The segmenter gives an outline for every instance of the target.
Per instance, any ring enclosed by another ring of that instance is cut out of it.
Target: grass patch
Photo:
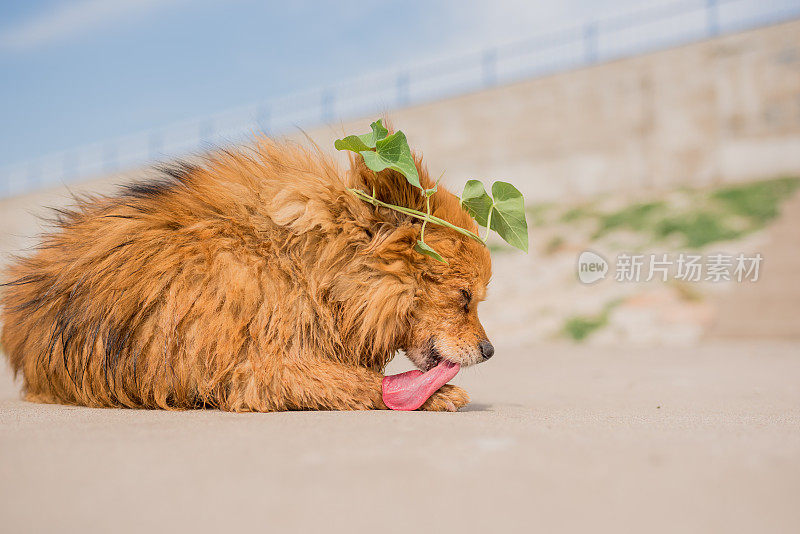
[[[762,226],[779,215],[779,206],[781,202],[793,194],[800,186],[800,178],[792,178],[784,178],[719,189],[711,195],[712,200],[718,203],[730,212],[750,220],[751,224]]]
[[[674,208],[664,201],[632,204],[614,212],[595,214],[598,224],[592,239],[599,239],[615,231],[626,230],[646,235],[655,242],[677,237],[683,246],[697,249],[713,243],[737,239],[762,228],[780,214],[780,204],[800,188],[800,178],[781,178],[777,179],[725,187],[712,192],[686,191],[686,207]],[[591,215],[583,208],[572,208],[561,217],[566,222]]]
[[[607,325],[611,311],[621,302],[617,300],[606,305],[599,314],[591,316],[574,316],[566,320],[562,331],[565,336],[577,342],[581,342],[588,338],[593,333]]]
[[[711,243],[736,239],[748,233],[746,229],[737,229],[724,215],[702,210],[680,216],[668,217],[658,222],[652,230],[656,238],[663,239],[677,234],[681,237],[684,244],[690,248],[700,248]]]
[[[573,317],[568,319],[564,326],[564,334],[571,339],[579,342],[585,340],[591,334],[607,324],[608,317],[604,314],[593,317]]]
[[[575,222],[579,220],[596,216],[596,214],[590,207],[586,206],[578,206],[570,209],[563,213],[560,218],[560,222],[565,223],[570,223]]]
[[[634,204],[612,213],[599,216],[599,227],[595,234],[596,238],[618,229],[627,229],[635,231],[645,231],[650,229],[664,216],[667,206],[665,202],[661,201],[659,202],[641,203]]]

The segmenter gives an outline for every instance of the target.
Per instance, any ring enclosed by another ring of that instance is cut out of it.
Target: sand
[[[521,283],[543,273],[531,270],[522,278],[514,256],[498,256],[489,299],[480,314],[498,351],[491,361],[460,373],[453,382],[468,388],[474,402],[460,413],[396,412],[229,414],[213,411],[174,412],[111,410],[29,404],[19,400],[19,383],[14,384],[4,363],[0,364],[0,532],[362,532],[456,531],[465,532],[800,532],[800,341],[716,341],[692,347],[538,345],[530,329],[549,317],[527,310],[540,295]],[[40,206],[65,204],[63,188],[0,202],[0,262],[32,245]],[[80,190],[107,190],[119,177],[74,188]],[[411,366],[400,356],[388,372],[408,370]],[[562,291],[561,298],[586,298]]]
[[[308,412],[261,414],[229,414],[216,411],[171,412],[100,409],[30,404],[21,400],[7,370],[0,377],[0,532],[134,532],[167,530],[201,532],[398,532],[412,529],[475,532],[589,531],[596,532],[798,532],[800,522],[800,344],[769,342],[706,345],[691,349],[599,348],[568,345],[512,346],[497,340],[497,354],[491,361],[461,373],[454,381],[471,392],[473,403],[460,413],[380,412]],[[409,367],[401,356],[389,369],[395,372]]]

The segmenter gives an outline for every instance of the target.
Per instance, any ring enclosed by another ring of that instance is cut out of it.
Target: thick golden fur
[[[359,187],[388,202],[421,208],[424,199],[393,170],[374,175],[358,157],[345,172],[319,151],[260,138],[254,148],[213,153],[200,166],[180,165],[166,169],[163,180],[130,185],[115,197],[80,197],[74,210],[57,211],[56,226],[32,256],[19,259],[9,268],[2,295],[2,345],[15,372],[22,373],[27,400],[92,406],[179,409],[210,406],[232,411],[267,411],[297,409],[382,409],[381,386],[383,367],[402,348],[420,368],[427,369],[441,356],[466,365],[480,361],[477,343],[485,338],[474,308],[483,295],[491,273],[487,248],[449,229],[428,225],[425,239],[449,260],[448,267],[411,250],[420,232],[420,221],[355,199],[345,187]],[[442,188],[433,198],[434,214],[467,229],[478,229],[453,195]],[[446,411],[467,404],[467,393],[454,386],[444,386],[422,408]],[[423,184],[433,183],[419,161]]]

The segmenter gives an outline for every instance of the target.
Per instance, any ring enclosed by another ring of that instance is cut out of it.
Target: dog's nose
[[[487,340],[483,340],[479,342],[479,348],[481,353],[484,360],[487,360],[493,356],[494,352],[494,348],[492,344]]]

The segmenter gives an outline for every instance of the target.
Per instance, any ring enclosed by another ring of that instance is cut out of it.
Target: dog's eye
[[[468,290],[462,289],[461,292],[464,302],[463,308],[465,312],[469,313],[469,306],[471,302],[472,298],[472,295]]]

